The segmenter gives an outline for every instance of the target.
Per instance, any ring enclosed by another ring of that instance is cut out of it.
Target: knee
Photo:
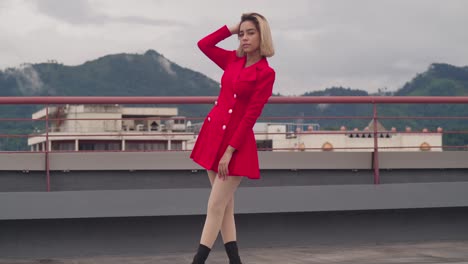
[[[234,203],[233,199],[231,199],[226,206],[225,213],[225,214],[228,213],[232,214],[234,210]]]
[[[208,203],[208,207],[207,209],[210,214],[218,215],[222,216],[224,213],[226,209],[226,204],[221,201],[217,200],[213,201],[210,200]]]

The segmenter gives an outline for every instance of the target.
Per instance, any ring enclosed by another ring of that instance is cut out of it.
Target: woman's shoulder
[[[259,62],[256,67],[257,69],[261,74],[262,75],[267,76],[271,75],[275,75],[275,70],[269,64],[267,58],[263,57]]]

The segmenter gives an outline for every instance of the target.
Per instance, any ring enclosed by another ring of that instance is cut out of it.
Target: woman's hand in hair
[[[229,27],[227,28],[230,30],[231,34],[238,34],[239,32],[240,22],[236,24]]]

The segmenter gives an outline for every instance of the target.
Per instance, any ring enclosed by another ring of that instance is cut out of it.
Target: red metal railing
[[[100,96],[92,97],[81,96],[73,97],[59,97],[50,96],[46,97],[0,97],[0,104],[44,104],[42,105],[51,104],[209,104],[214,102],[218,98],[213,96],[185,97],[180,96],[162,97],[147,97],[143,96],[127,97],[98,97]],[[317,97],[307,96],[300,97],[271,97],[268,102],[271,104],[311,104],[315,103],[364,104],[456,104],[464,104],[468,103],[468,96],[455,97],[441,96],[407,96],[403,97],[395,96],[323,96]]]
[[[371,96],[360,97],[356,96],[329,96],[313,97],[308,96],[304,97],[271,97],[268,104],[371,104],[373,107],[373,116],[341,116],[337,117],[315,116],[301,116],[268,117],[269,120],[303,119],[301,120],[316,119],[370,119],[374,121],[372,131],[365,132],[361,131],[349,132],[351,131],[319,131],[295,132],[296,135],[316,133],[329,134],[373,134],[374,143],[373,150],[374,183],[378,185],[380,181],[379,168],[379,149],[384,149],[389,147],[379,147],[379,139],[378,135],[382,133],[389,133],[389,131],[378,131],[376,121],[380,119],[400,119],[405,118],[410,119],[457,120],[467,120],[468,116],[442,117],[427,117],[423,116],[415,117],[406,117],[378,116],[377,105],[382,104],[468,104],[468,97],[393,97]],[[51,149],[49,149],[49,138],[57,135],[49,135],[50,122],[61,122],[62,118],[49,118],[49,106],[57,104],[59,105],[68,104],[211,104],[218,98],[213,96],[202,96],[200,97],[0,97],[0,105],[45,105],[46,113],[45,120],[22,118],[15,119],[11,118],[2,118],[0,121],[45,121],[45,136],[46,140],[45,149],[39,152],[45,152],[47,180],[47,190],[50,191],[50,179],[49,156]],[[98,119],[86,118],[69,118],[66,120],[127,120],[124,118],[102,118]],[[80,135],[66,134],[59,137],[93,136],[107,136],[110,134],[94,134]],[[173,117],[167,118],[159,117],[157,118],[131,118],[131,120],[151,120],[178,119]],[[31,135],[0,134],[0,137],[31,137]],[[444,131],[443,134],[468,134],[468,131]],[[136,133],[126,133],[125,136],[139,136],[148,134]],[[205,117],[192,117],[184,119],[195,120],[203,120]],[[370,149],[367,147],[349,147],[346,149]],[[172,135],[185,135],[188,133],[169,133]],[[419,148],[419,146],[404,146],[403,148]],[[311,150],[317,148],[304,148],[301,150]],[[434,148],[441,148],[444,146],[430,146]],[[408,131],[403,133],[421,133]],[[40,135],[32,135],[37,137]]]

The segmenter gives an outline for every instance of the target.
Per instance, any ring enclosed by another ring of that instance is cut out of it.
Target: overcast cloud
[[[267,0],[240,0],[236,1],[204,0],[195,1],[177,0],[0,0],[0,68],[16,67],[23,63],[36,63],[54,60],[69,65],[78,65],[105,55],[116,53],[142,53],[153,48],[175,63],[203,73],[219,82],[222,71],[205,57],[196,46],[196,42],[202,37],[223,25],[236,23],[243,12],[255,11],[264,14],[270,22],[277,54],[269,61],[278,73],[274,91],[282,94],[295,95],[334,86],[357,88],[373,92],[379,88],[398,89],[418,73],[425,71],[432,62],[439,62],[462,66],[468,65],[468,35],[465,28],[468,23],[468,0],[291,0],[287,1]],[[237,41],[234,36],[221,43],[223,48],[236,49]]]

